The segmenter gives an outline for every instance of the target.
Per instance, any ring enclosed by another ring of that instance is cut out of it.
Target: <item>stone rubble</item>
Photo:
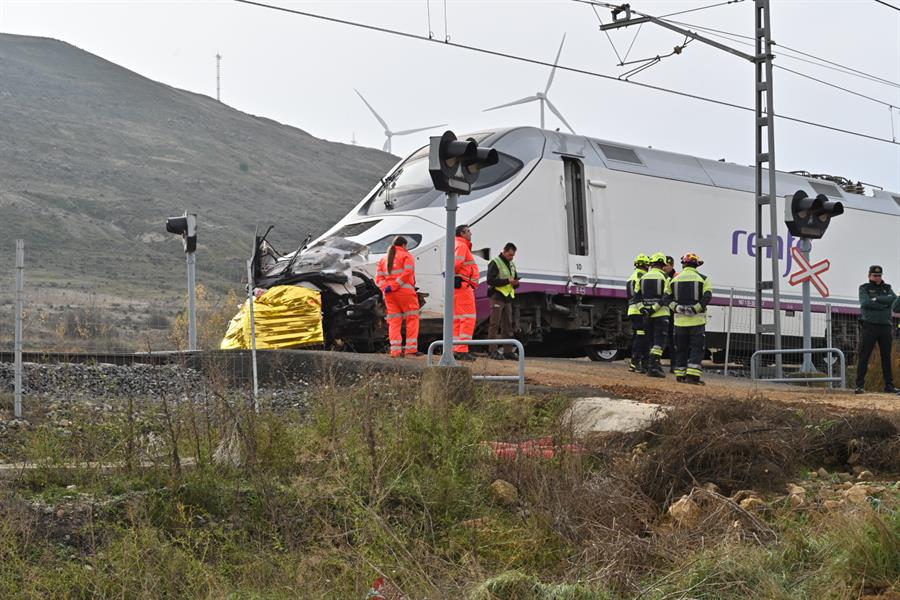
[[[172,364],[158,365],[136,364],[128,365],[68,363],[25,363],[23,372],[25,419],[14,419],[10,406],[0,414],[0,441],[35,427],[34,423],[48,424],[67,435],[84,420],[86,414],[101,416],[123,411],[129,399],[135,400],[135,410],[140,414],[145,408],[151,408],[164,398],[174,403],[194,402],[200,405],[217,401],[216,393],[202,373],[194,369]],[[276,411],[297,410],[304,412],[308,406],[312,385],[300,379],[294,379],[271,388],[265,387],[260,388],[260,402]],[[0,362],[0,394],[11,397],[14,392],[14,364]],[[229,394],[248,394],[245,390],[225,392]]]

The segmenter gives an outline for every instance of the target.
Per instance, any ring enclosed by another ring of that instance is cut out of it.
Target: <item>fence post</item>
[[[22,375],[23,317],[24,273],[24,239],[16,239],[16,246],[15,306],[14,372],[14,416],[18,419],[22,417]]]
[[[832,333],[832,306],[830,302],[825,304],[826,332],[826,347],[834,347]],[[827,377],[829,378],[833,377],[833,356],[829,354],[826,358],[827,368]],[[829,388],[834,388],[833,382],[829,382]]]
[[[726,334],[725,362],[724,371],[724,376],[728,375],[729,362],[730,358],[730,342],[732,326],[733,303],[734,295],[734,288],[730,288],[730,293],[727,317]]]
[[[258,384],[257,356],[256,349],[255,318],[254,314],[255,294],[255,283],[253,277],[253,264],[252,260],[247,260],[248,289],[248,305],[250,320],[251,354],[253,395],[255,412],[259,413]]]

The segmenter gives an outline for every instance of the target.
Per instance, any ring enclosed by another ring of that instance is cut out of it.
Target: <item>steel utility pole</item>
[[[220,68],[221,56],[218,52],[216,55],[216,95],[217,101],[221,102],[220,95]]]
[[[253,259],[247,260],[248,296],[247,305],[250,318],[250,331],[252,374],[252,384],[254,404],[254,411],[259,414],[259,396],[258,375],[257,352],[255,322],[255,283],[253,275]]]
[[[16,239],[16,246],[15,306],[14,373],[14,415],[17,420],[22,417],[22,382],[23,316],[24,276],[24,239]]]
[[[757,351],[762,349],[763,335],[769,333],[773,334],[774,349],[781,350],[780,289],[778,223],[776,196],[776,179],[772,67],[771,14],[769,0],[754,0],[756,54],[751,55],[661,19],[632,10],[629,4],[615,5],[598,2],[594,4],[612,9],[613,22],[599,26],[602,31],[647,23],[651,23],[673,31],[744,59],[754,64],[755,123],[755,192],[754,196],[755,218],[755,342]],[[763,311],[764,293],[770,289],[774,321],[770,324],[763,323]],[[764,279],[763,249],[768,252],[771,264],[771,279]],[[781,354],[776,354],[776,377],[780,379],[783,375]],[[764,236],[765,206],[769,209],[769,234]],[[767,186],[763,182],[765,168],[768,173]],[[789,253],[789,247],[780,249]]]

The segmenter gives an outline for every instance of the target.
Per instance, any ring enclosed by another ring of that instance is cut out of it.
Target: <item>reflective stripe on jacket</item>
[[[671,293],[671,281],[661,269],[653,267],[636,282],[635,287],[636,297],[639,299],[642,306],[648,306],[659,303],[660,307],[649,316],[652,318],[666,316],[670,315],[669,307],[663,303],[663,298]]]
[[[415,293],[415,258],[405,249],[398,246],[396,249],[392,268],[388,270],[387,255],[379,261],[376,274],[376,284],[383,292],[389,285],[393,292]]]
[[[626,281],[626,288],[628,307],[627,314],[630,316],[635,315],[639,315],[641,304],[638,299],[636,291],[637,282],[644,276],[645,272],[644,269],[636,268]]]
[[[506,280],[507,284],[494,287],[494,290],[509,298],[515,298],[515,290],[512,285],[508,283],[509,279],[517,279],[517,270],[513,261],[508,262],[500,256],[496,256],[491,262],[497,267],[499,275],[498,279]]]
[[[710,278],[700,273],[693,267],[686,267],[670,281],[671,292],[665,301],[671,306],[695,306],[699,304],[702,308],[698,315],[680,314],[674,308],[674,325],[681,327],[699,326],[707,324],[706,308],[712,298],[712,286]]]
[[[480,274],[477,264],[471,250],[472,245],[470,241],[460,237],[456,237],[455,246],[455,258],[454,275],[461,278],[463,287],[477,288]]]

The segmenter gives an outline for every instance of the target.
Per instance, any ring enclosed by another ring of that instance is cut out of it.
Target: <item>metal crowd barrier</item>
[[[455,346],[460,345],[477,345],[481,346],[492,345],[514,345],[518,351],[518,375],[473,375],[473,379],[479,380],[500,381],[518,381],[518,395],[525,395],[525,360],[524,346],[519,340],[513,339],[498,339],[490,340],[481,339],[477,340],[453,340],[452,344]],[[429,345],[427,353],[427,366],[433,366],[434,350],[440,346],[444,346],[444,340],[436,340]]]
[[[846,361],[844,353],[838,348],[827,347],[827,348],[764,350],[759,350],[753,353],[750,361],[751,375],[751,379],[760,381],[782,383],[791,383],[807,381],[812,382],[839,382],[842,389],[846,387]],[[819,353],[836,354],[840,361],[840,377],[835,377],[831,376],[831,365],[829,365],[829,375],[825,377],[811,376],[802,376],[787,378],[779,378],[763,379],[758,377],[757,368],[757,357],[764,355],[807,354],[814,354]]]

